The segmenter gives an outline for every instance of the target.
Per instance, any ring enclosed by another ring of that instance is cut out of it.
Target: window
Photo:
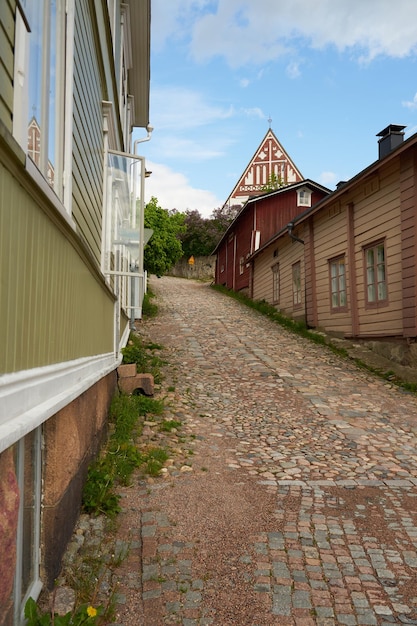
[[[114,284],[114,289],[118,297],[121,308],[136,319],[141,318],[145,281],[143,266],[143,252],[144,238],[143,227],[144,201],[142,192],[145,169],[145,158],[108,149],[106,163],[106,187],[104,193],[104,209],[102,263],[102,270],[108,282]]]
[[[297,191],[297,205],[300,206],[311,207],[311,191],[308,189],[304,188]]]
[[[68,118],[72,118],[69,102],[65,102],[66,93],[65,88],[72,82],[72,67],[67,63],[72,56],[71,51],[67,51],[65,34],[71,20],[67,19],[65,0],[40,0],[33,2],[22,0],[21,4],[23,13],[18,13],[16,20],[16,42],[18,53],[15,59],[15,80],[13,133],[16,139],[36,166],[60,200],[64,200],[64,162],[69,156],[64,148],[66,131],[64,111],[67,107]],[[67,95],[70,101],[71,86]]]
[[[277,303],[279,302],[280,294],[280,280],[279,267],[279,263],[276,263],[276,264],[272,266],[273,286],[273,303]]]
[[[239,262],[239,272],[241,276],[244,272],[244,270],[245,262],[244,257],[240,257]]]
[[[260,235],[261,235],[260,231],[254,230],[251,234],[251,254],[252,254],[259,249],[260,245]]]
[[[380,304],[387,303],[386,263],[385,258],[385,242],[381,241],[364,248],[365,272],[366,300],[367,305],[371,306],[377,306]]]
[[[330,284],[331,306],[332,311],[336,311],[346,309],[347,305],[346,282],[346,275],[345,256],[339,257],[329,261]]]
[[[293,304],[294,308],[300,308],[302,303],[301,280],[301,263],[297,261],[292,267],[292,275],[293,297]]]

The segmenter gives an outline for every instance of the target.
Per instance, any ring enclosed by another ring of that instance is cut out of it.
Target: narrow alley
[[[301,626],[417,624],[417,398],[339,358],[330,351],[291,334],[273,322],[202,283],[167,277],[151,280],[159,310],[157,318],[146,321],[139,332],[165,348],[164,390],[171,389],[171,417],[182,422],[181,433],[190,451],[189,461],[176,471],[168,471],[161,477],[130,490],[124,500],[124,525],[138,535],[136,563],[141,572],[140,589],[132,581],[132,570],[126,576],[122,603],[118,605],[117,623],[125,626],[179,624],[186,626]]]

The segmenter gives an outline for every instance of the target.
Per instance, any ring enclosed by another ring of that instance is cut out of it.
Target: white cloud
[[[289,77],[289,78],[294,79],[299,78],[301,75],[300,67],[300,63],[295,61],[292,61],[287,65],[286,72]]]
[[[207,190],[193,188],[186,177],[182,174],[174,171],[168,167],[164,165],[152,162],[147,160],[146,164],[147,170],[152,172],[151,176],[145,180],[145,202],[149,202],[152,195],[158,199],[158,203],[162,208],[170,210],[174,209],[183,212],[188,209],[192,210],[197,209],[203,217],[209,217],[213,210],[221,206],[223,202],[218,199],[213,193]]]
[[[247,88],[249,86],[250,82],[250,80],[245,78],[242,78],[239,82],[240,86],[244,88]]]
[[[416,109],[417,109],[417,94],[416,92],[412,101],[403,101],[402,104],[403,106],[413,110]]]
[[[301,39],[314,48],[334,47],[340,51],[353,50],[359,61],[369,61],[380,55],[402,57],[416,52],[417,40],[417,2],[413,0],[367,0],[362,2],[349,0],[294,0],[256,0],[218,0],[217,6],[210,2],[186,0],[177,0],[169,10],[170,15],[177,14],[173,24],[179,15],[188,16],[188,28],[192,28],[191,53],[197,61],[206,61],[215,56],[223,56],[231,67],[239,67],[249,64],[261,64],[290,53],[294,43],[299,44]],[[162,6],[162,0],[156,0],[157,6]],[[178,35],[178,30],[170,33]]]
[[[249,117],[253,117],[261,119],[266,119],[266,115],[263,112],[259,107],[253,107],[251,108],[247,108],[243,109],[244,114]]]
[[[203,94],[184,87],[168,86],[154,86],[151,93],[151,100],[152,122],[158,130],[163,129],[176,129],[179,131],[184,131],[215,123],[220,120],[224,120],[233,116],[234,112],[233,106],[229,105],[218,105],[209,103]]]
[[[199,141],[177,135],[168,134],[164,134],[162,141],[154,141],[153,152],[158,154],[158,158],[173,159],[179,159],[192,162],[208,160],[224,156],[224,152],[222,149],[222,144],[215,141]]]
[[[333,172],[329,171],[323,171],[319,176],[319,180],[318,182],[325,186],[330,188],[333,186],[335,186],[339,179],[337,174]]]
[[[210,0],[168,0],[152,0],[152,17],[151,21],[152,33],[152,45],[157,50],[161,49],[169,38],[181,39],[187,35],[197,14],[204,10],[210,4]]]

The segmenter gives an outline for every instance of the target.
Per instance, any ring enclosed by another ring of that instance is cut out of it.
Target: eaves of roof
[[[264,199],[282,195],[290,191],[293,191],[299,188],[306,187],[326,193],[330,195],[331,190],[310,179],[305,179],[305,180],[282,187],[278,189],[254,196],[250,197],[243,206],[237,215],[231,223],[216,246],[212,254],[214,255],[224,240],[233,229],[241,215],[248,210],[251,205]]]
[[[295,225],[300,223],[323,208],[331,204],[336,200],[340,198],[359,184],[367,177],[378,171],[382,167],[401,154],[412,147],[417,143],[417,133],[415,133],[382,159],[377,160],[346,182],[310,208],[305,211],[294,218],[289,224]],[[248,258],[248,261],[252,260],[258,255],[267,247],[279,239],[288,232],[288,225],[273,236]]]
[[[132,124],[133,126],[146,128],[149,123],[150,79],[150,34],[151,12],[151,0],[126,0],[129,6],[131,29],[132,55],[132,67],[128,70],[129,92],[134,98],[134,108]]]

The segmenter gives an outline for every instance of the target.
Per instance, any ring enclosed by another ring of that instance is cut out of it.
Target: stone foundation
[[[0,455],[0,552],[1,556],[0,573],[0,625],[11,624],[12,614],[12,603],[11,596],[13,588],[14,577],[16,562],[16,535],[18,519],[19,503],[20,497],[15,468],[13,449],[9,448]]]
[[[97,455],[106,432],[108,411],[117,383],[116,372],[112,372],[46,422],[44,426],[45,454],[43,468],[43,490],[42,549],[42,578],[48,587],[52,588],[60,571],[62,558],[80,512],[83,486],[91,460]]]

